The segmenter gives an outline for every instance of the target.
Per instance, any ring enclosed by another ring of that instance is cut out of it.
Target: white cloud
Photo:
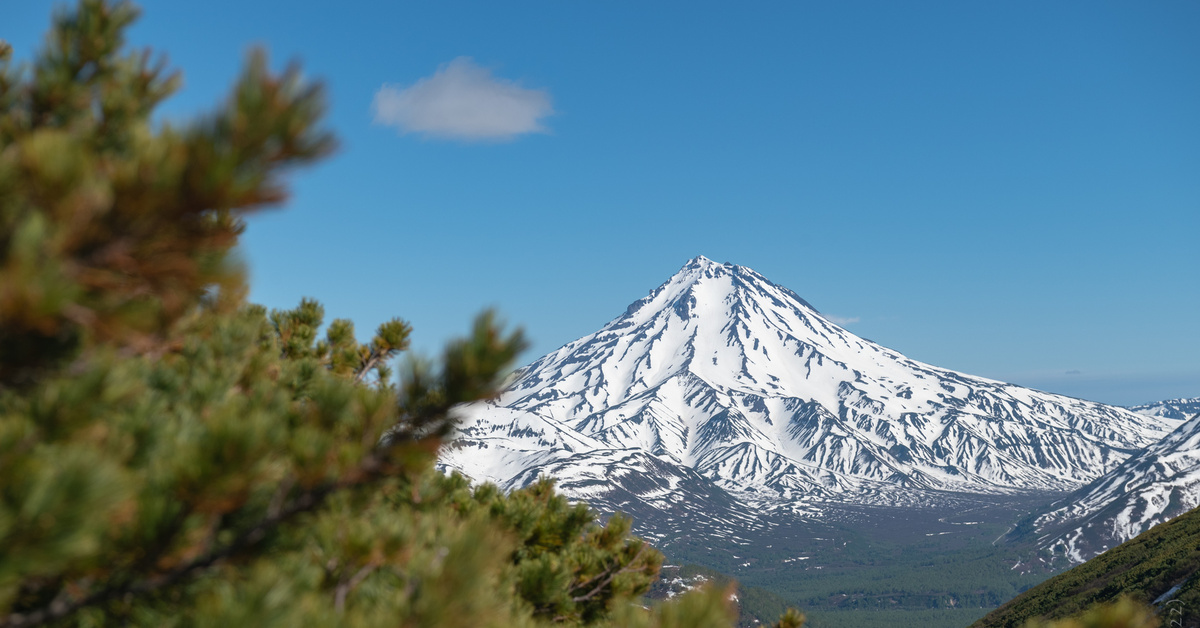
[[[513,139],[521,134],[547,132],[540,120],[554,113],[549,93],[545,90],[524,88],[514,81],[493,77],[491,71],[475,64],[469,57],[460,57],[440,67],[432,76],[420,80],[408,87],[384,84],[376,93],[372,105],[375,123],[397,127],[402,133],[419,133],[430,137],[468,141],[497,141]]]
[[[860,321],[860,317],[844,317],[827,314],[822,315],[829,321],[839,326],[844,326],[856,323]]]

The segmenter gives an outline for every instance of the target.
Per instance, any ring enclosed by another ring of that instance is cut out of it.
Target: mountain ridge
[[[827,626],[916,625],[945,628],[964,625],[1064,566],[1031,539],[1001,544],[1024,514],[1044,514],[1047,505],[1088,485],[1161,440],[1183,423],[1178,419],[1037,391],[922,363],[842,329],[793,292],[746,268],[697,257],[601,328],[539,358],[517,372],[496,399],[456,410],[462,420],[456,439],[441,451],[438,466],[512,490],[543,476],[556,477],[560,492],[605,514],[621,511],[633,517],[635,531],[675,561],[701,564],[777,593]]]
[[[1180,398],[1164,400],[1127,407],[1132,411],[1149,416],[1164,417],[1181,420],[1185,420],[1200,413],[1200,397],[1193,398]]]
[[[441,465],[512,489],[553,465],[559,473],[570,471],[557,462],[567,458],[582,462],[588,452],[636,450],[691,469],[740,498],[778,506],[818,500],[856,501],[898,486],[936,492],[1003,493],[1032,490],[1065,492],[1077,489],[1168,433],[1179,421],[1024,388],[925,364],[856,336],[828,320],[795,292],[773,283],[751,269],[698,256],[604,327],[534,361],[493,401],[465,409],[457,448],[443,452]]]
[[[1081,563],[1156,526],[1200,506],[1200,415],[1195,415],[1158,442],[1137,453],[1107,473],[1050,506],[1032,521],[1030,534],[1037,537],[1040,546],[1066,555],[1072,563]]]

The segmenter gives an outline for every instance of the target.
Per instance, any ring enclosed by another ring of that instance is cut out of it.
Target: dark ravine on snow
[[[496,400],[464,408],[458,438],[441,452],[440,466],[512,490],[544,475],[557,478],[561,491],[604,512],[623,511],[635,516],[635,529],[667,552],[730,570],[740,579],[780,581],[836,571],[858,560],[852,546],[892,547],[899,556],[913,543],[950,545],[971,536],[959,550],[981,554],[1019,546],[1002,559],[1014,574],[1030,572],[1033,561],[1052,562],[1054,549],[1069,563],[1085,560],[1105,545],[1119,543],[1174,512],[1170,508],[1117,519],[1112,538],[1088,541],[1072,532],[1111,512],[1134,474],[1157,486],[1167,480],[1179,483],[1178,495],[1196,496],[1198,482],[1163,460],[1180,460],[1169,448],[1191,445],[1198,430],[1163,408],[1124,409],[1021,387],[924,364],[841,329],[796,294],[750,269],[697,257],[610,323],[523,368]],[[1079,491],[1094,491],[1095,497],[1050,503]],[[1023,538],[1011,529],[1024,515]],[[827,535],[845,537],[839,548]],[[1193,457],[1176,466],[1196,465]]]

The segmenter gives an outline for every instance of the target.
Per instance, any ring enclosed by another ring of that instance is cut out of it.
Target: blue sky
[[[432,354],[486,305],[525,328],[534,342],[526,361],[596,329],[699,254],[748,266],[796,292],[854,332],[931,364],[1100,401],[1125,404],[1200,394],[1200,39],[1200,2],[758,2],[754,3],[534,2],[146,2],[131,43],[166,51],[186,83],[162,115],[181,121],[221,100],[251,45],[264,45],[277,66],[294,59],[330,90],[329,126],[342,140],[337,155],[297,175],[286,207],[253,217],[244,244],[255,300],[279,308],[311,295],[325,302],[329,315],[353,318],[364,333],[395,314],[415,324],[417,348]],[[53,3],[0,1],[0,34],[25,58],[40,44]]]

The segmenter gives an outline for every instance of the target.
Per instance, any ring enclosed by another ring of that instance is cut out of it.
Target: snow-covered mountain
[[[1200,397],[1194,398],[1184,398],[1167,400],[1128,407],[1132,411],[1149,416],[1171,418],[1169,419],[1185,420],[1200,413]]]
[[[1173,430],[1180,421],[1038,391],[927,365],[857,336],[831,322],[800,297],[750,269],[697,256],[663,284],[599,330],[529,364],[497,399],[464,409],[459,439],[441,453],[440,466],[514,489],[544,474],[557,477],[566,494],[613,508],[698,508],[736,528],[737,504],[711,508],[686,496],[725,493],[720,500],[800,511],[817,502],[918,504],[937,495],[957,493],[1002,495],[1030,491],[1070,492],[1093,480]]]
[[[1120,544],[1157,525],[1200,505],[1200,415],[1195,415],[1162,440],[1139,452],[1111,471],[1053,505],[1050,510],[1036,519],[1033,525],[1041,546],[1065,553],[1071,562],[1083,562],[1109,548]]]

